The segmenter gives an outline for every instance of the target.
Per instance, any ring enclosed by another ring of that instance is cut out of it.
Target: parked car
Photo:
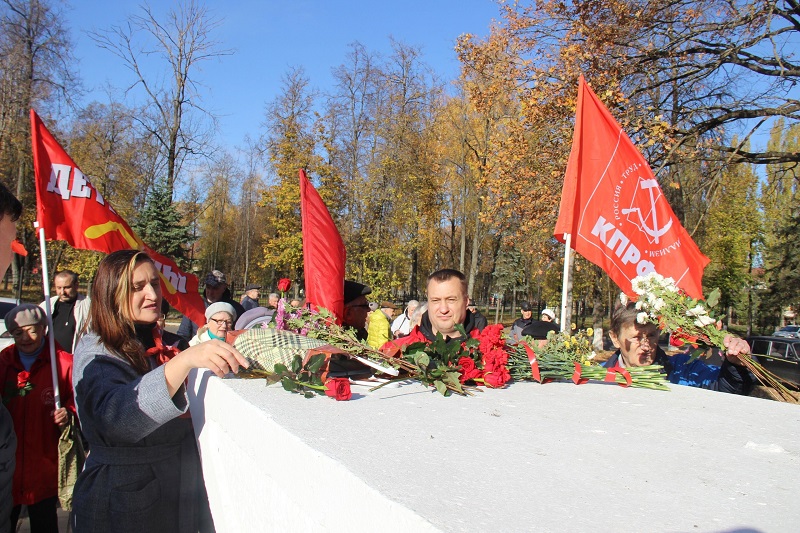
[[[783,337],[787,337],[800,338],[800,326],[796,325],[788,325],[781,328],[773,333],[774,336]]]
[[[0,297],[0,350],[14,343],[14,340],[6,330],[4,318],[8,312],[19,304],[18,300],[12,298]]]
[[[754,336],[747,338],[753,357],[765,368],[780,377],[795,383],[800,383],[800,338],[796,338],[776,336]]]

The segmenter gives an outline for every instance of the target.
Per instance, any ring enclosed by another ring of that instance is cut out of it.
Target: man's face
[[[455,329],[455,324],[462,324],[466,315],[468,299],[462,288],[461,280],[452,278],[441,283],[435,280],[429,281],[427,289],[428,301],[428,315],[433,328],[433,333],[441,333],[445,336],[453,337],[458,335]]]
[[[270,296],[269,299],[269,305],[273,307],[277,307],[279,301],[279,297],[277,296]]]
[[[205,288],[205,292],[206,298],[209,303],[214,303],[220,301],[228,285],[224,283],[220,283],[215,286],[212,286],[207,284]]]
[[[59,301],[66,303],[75,301],[78,296],[78,287],[77,280],[74,280],[72,276],[68,275],[64,276],[57,276],[55,279],[55,289]]]
[[[644,366],[653,364],[656,358],[659,335],[659,330],[655,324],[642,324],[630,323],[624,325],[621,329],[618,337],[612,330],[609,334],[614,346],[620,350],[620,354],[625,366],[632,367]]]
[[[345,305],[344,310],[343,325],[358,328],[364,328],[366,325],[366,321],[369,310],[369,305],[365,296],[359,296],[359,297]]]
[[[0,219],[0,277],[4,276],[11,262],[13,255],[11,248],[11,242],[16,238],[17,230],[17,221],[12,221],[10,216],[6,215],[0,215],[3,219]]]
[[[532,310],[522,310],[521,313],[521,315],[524,320],[528,320],[531,319],[532,315]]]
[[[248,297],[254,300],[258,300],[260,295],[259,290],[257,289],[252,289],[246,292]]]

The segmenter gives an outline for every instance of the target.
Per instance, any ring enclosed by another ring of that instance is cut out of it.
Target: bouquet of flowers
[[[446,341],[440,333],[432,343],[419,342],[404,346],[401,354],[401,358],[414,366],[411,377],[433,387],[445,397],[453,393],[470,396],[478,384],[493,388],[501,388],[509,381],[510,375],[506,366],[508,355],[504,338],[502,337],[503,324],[488,325],[483,331],[472,330],[468,336],[460,324],[455,327],[465,339],[463,342]]]
[[[660,371],[662,367],[658,365],[653,365],[623,369],[618,367],[604,368],[594,363],[595,354],[592,348],[593,329],[579,331],[574,334],[549,332],[546,344],[534,350],[534,339],[527,338],[516,345],[509,355],[508,366],[511,377],[517,380],[533,380],[543,383],[555,380],[571,380],[577,384],[583,384],[590,380],[599,380],[618,383],[619,385],[660,390],[668,390],[666,379]]]
[[[718,290],[713,290],[705,301],[691,298],[678,288],[672,278],[666,278],[652,271],[646,275],[637,277],[632,280],[632,289],[636,294],[637,322],[658,324],[659,328],[671,331],[671,344],[679,347],[688,345],[695,348],[691,359],[695,359],[712,347],[716,347],[724,352],[726,348],[723,341],[728,333],[717,327],[718,320],[710,314],[718,301],[720,294]],[[739,355],[739,359],[756,377],[761,383],[774,389],[784,401],[794,401],[793,397],[784,384],[785,380],[768,371],[749,355]],[[623,294],[621,298],[623,305],[627,304],[627,299]]]

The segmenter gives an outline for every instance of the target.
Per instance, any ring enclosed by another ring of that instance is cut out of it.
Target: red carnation
[[[461,367],[461,375],[459,379],[461,383],[465,383],[467,381],[476,379],[481,377],[481,370],[477,368],[473,359],[469,357],[462,357],[458,359],[458,363]]]
[[[338,401],[345,401],[351,399],[352,394],[351,391],[349,379],[345,378],[334,378],[328,380],[325,384],[326,388],[325,393],[326,395],[334,398]]]
[[[508,371],[505,367],[499,366],[489,371],[485,371],[483,377],[485,385],[492,388],[502,388],[510,379],[510,375]]]
[[[288,291],[291,287],[291,280],[288,278],[282,278],[278,281],[277,286],[278,290],[284,293]]]

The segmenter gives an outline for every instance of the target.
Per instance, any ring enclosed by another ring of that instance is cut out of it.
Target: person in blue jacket
[[[608,367],[618,366],[623,367],[645,366],[655,364],[663,366],[668,380],[672,383],[743,395],[749,394],[756,383],[755,376],[739,361],[739,355],[749,353],[749,346],[745,340],[728,335],[723,342],[726,348],[722,366],[710,365],[698,359],[689,362],[692,353],[682,353],[669,356],[657,345],[660,333],[657,325],[651,323],[643,324],[637,323],[636,318],[640,311],[636,309],[634,301],[616,308],[612,316],[609,335],[617,350],[603,366]]]

